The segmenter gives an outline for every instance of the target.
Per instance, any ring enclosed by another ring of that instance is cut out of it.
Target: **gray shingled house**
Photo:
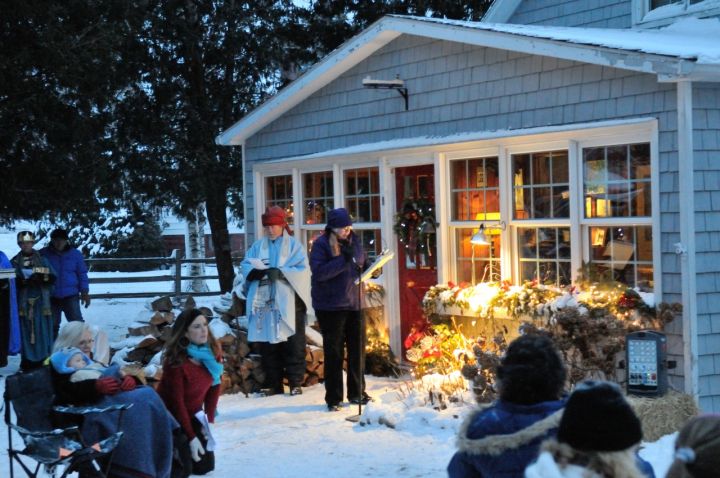
[[[371,254],[388,247],[399,253],[384,269],[385,311],[393,350],[398,354],[425,290],[434,283],[506,279],[518,284],[529,278],[569,285],[584,262],[597,265],[629,285],[654,294],[656,302],[682,302],[683,318],[675,321],[667,332],[676,336],[671,352],[679,362],[673,385],[696,395],[703,410],[720,412],[720,40],[720,0],[575,0],[497,0],[481,23],[387,16],[352,38],[263,105],[218,136],[218,144],[243,147],[248,245],[261,231],[258,218],[267,205],[283,205],[292,215],[297,236],[309,247],[322,230],[328,209],[346,206],[356,219],[355,228]],[[401,244],[392,228],[404,218],[414,226]],[[490,245],[474,246],[468,241],[482,223]]]

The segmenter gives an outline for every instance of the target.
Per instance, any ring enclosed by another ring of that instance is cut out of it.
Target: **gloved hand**
[[[267,275],[268,279],[272,281],[276,281],[282,278],[283,276],[282,272],[277,268],[271,268],[267,269]]]
[[[348,242],[341,245],[340,251],[343,256],[347,262],[351,261],[354,255],[354,250],[353,245],[349,242]]]
[[[246,278],[247,281],[253,281],[260,280],[265,277],[266,273],[267,273],[267,269],[252,269],[248,274]]]
[[[200,456],[205,454],[205,451],[198,437],[194,437],[189,443],[192,460],[196,462],[200,462]]]
[[[86,308],[88,308],[91,302],[91,300],[88,292],[82,292],[81,295],[80,300],[82,304]]]
[[[120,389],[123,391],[129,391],[135,389],[137,385],[137,383],[133,377],[129,375],[125,375],[120,383]]]
[[[103,377],[96,380],[95,384],[95,388],[97,392],[103,395],[114,395],[120,391],[120,382],[113,377]]]

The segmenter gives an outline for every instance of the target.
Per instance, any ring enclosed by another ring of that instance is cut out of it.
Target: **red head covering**
[[[261,217],[263,226],[277,225],[282,226],[287,230],[289,234],[292,234],[287,223],[285,210],[278,206],[272,206],[267,208],[265,212]]]

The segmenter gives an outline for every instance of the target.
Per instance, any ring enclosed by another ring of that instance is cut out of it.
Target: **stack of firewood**
[[[249,343],[247,339],[247,325],[244,315],[244,302],[233,294],[227,294],[211,309],[204,307],[198,307],[210,321],[211,331],[223,348],[225,372],[222,379],[224,393],[239,393],[250,394],[262,389],[265,376],[256,344]],[[142,371],[138,375],[152,385],[162,377],[161,352],[171,332],[173,322],[176,316],[174,309],[184,309],[197,307],[193,297],[188,297],[182,301],[174,303],[170,297],[161,297],[149,303],[149,310],[141,314],[128,328],[128,337],[120,343],[114,345],[113,362],[119,363],[127,370],[135,369]],[[319,334],[311,329],[307,329],[306,373],[303,385],[310,386],[318,383],[324,379],[324,357]],[[214,311],[219,314],[219,321],[215,320]]]

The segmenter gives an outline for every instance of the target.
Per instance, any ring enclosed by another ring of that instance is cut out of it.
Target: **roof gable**
[[[671,81],[681,79],[720,81],[720,48],[713,39],[720,36],[720,20],[691,20],[703,23],[703,29],[697,25],[677,25],[661,30],[608,29],[496,24],[387,15],[331,53],[292,83],[218,136],[215,142],[221,145],[238,145],[323,87],[402,34],[414,35],[441,40],[544,56],[659,75],[660,80]],[[715,27],[716,34],[708,34],[707,27]]]

